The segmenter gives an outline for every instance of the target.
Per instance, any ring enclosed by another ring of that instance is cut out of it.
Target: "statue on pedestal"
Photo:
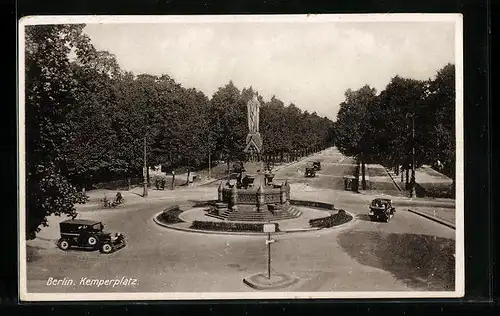
[[[247,103],[247,117],[248,121],[249,133],[259,133],[259,117],[260,103],[257,99],[255,95],[254,95],[252,99]]]
[[[260,161],[260,157],[262,149],[262,140],[259,131],[259,117],[260,103],[257,99],[257,97],[255,94],[252,99],[248,101],[247,106],[247,116],[249,132],[247,136],[246,142],[246,146],[244,151],[247,155],[247,160],[249,161],[256,162]]]

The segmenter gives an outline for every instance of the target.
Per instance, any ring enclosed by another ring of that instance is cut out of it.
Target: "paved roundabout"
[[[27,243],[27,284],[29,292],[62,292],[67,293],[90,292],[240,292],[263,291],[250,287],[241,281],[249,276],[267,272],[266,235],[213,234],[195,233],[182,230],[168,229],[157,224],[152,219],[167,208],[176,205],[188,206],[181,218],[190,220],[201,214],[196,206],[198,202],[217,198],[216,185],[191,188],[174,192],[164,192],[165,196],[144,201],[130,199],[117,209],[105,210],[90,206],[79,206],[79,218],[98,219],[106,224],[108,230],[121,232],[127,237],[127,247],[108,255],[95,252],[74,250],[63,252],[54,245],[59,235],[57,223],[66,218],[52,217],[37,239]],[[402,207],[390,223],[370,222],[367,215],[367,196],[321,186],[324,180],[329,185],[344,173],[350,172],[348,160],[337,152],[329,150],[317,156],[322,159],[323,173],[336,175],[327,180],[325,176],[303,182],[296,174],[302,162],[292,165],[277,172],[277,177],[296,178],[292,185],[292,199],[330,203],[352,215],[354,220],[336,228],[304,231],[299,233],[286,233],[274,236],[276,242],[272,247],[272,273],[289,275],[299,280],[286,288],[286,291],[304,292],[325,291],[405,291],[454,290],[454,270],[455,230],[407,211]],[[81,278],[108,278],[127,277],[136,279],[137,283],[112,287],[90,287],[80,283]],[[47,285],[49,278],[58,279],[69,278],[75,280],[75,285]],[[283,291],[283,289],[269,289],[265,291]]]

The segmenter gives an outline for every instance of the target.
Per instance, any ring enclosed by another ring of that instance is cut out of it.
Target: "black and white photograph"
[[[300,15],[46,16],[29,16],[19,20],[19,104],[18,109],[19,205],[19,288],[21,301],[73,301],[356,298],[451,298],[464,296],[463,50],[462,14],[306,14]]]

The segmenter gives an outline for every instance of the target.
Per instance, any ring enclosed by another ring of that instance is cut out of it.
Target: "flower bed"
[[[167,208],[158,216],[158,219],[162,222],[166,224],[172,224],[184,222],[179,217],[179,215],[183,212],[178,205]]]
[[[311,227],[328,228],[335,226],[337,226],[348,222],[353,218],[343,210],[339,210],[337,213],[324,218],[310,219],[309,223]]]
[[[263,227],[264,223],[248,223],[226,222],[222,222],[200,221],[193,221],[190,228],[194,229],[203,230],[219,231],[240,232],[263,232]],[[275,223],[276,228],[276,232],[279,232],[279,224]]]

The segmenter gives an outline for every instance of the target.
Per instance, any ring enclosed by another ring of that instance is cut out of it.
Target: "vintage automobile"
[[[316,170],[313,164],[307,164],[305,168],[305,177],[315,177],[316,175]]]
[[[370,219],[373,221],[374,220],[389,222],[391,218],[395,215],[396,211],[392,204],[391,199],[379,198],[375,198],[371,203],[369,207],[370,211],[369,212]]]
[[[252,174],[244,174],[243,178],[241,180],[241,187],[245,188],[246,189],[250,187],[253,187],[256,176]]]
[[[313,161],[313,163],[312,163],[315,170],[317,171],[321,170],[321,162],[319,161]]]
[[[67,250],[71,247],[75,247],[91,249],[95,250],[98,249],[103,253],[110,253],[122,248],[126,245],[125,237],[120,233],[112,233],[104,231],[104,224],[98,221],[79,219],[70,219],[60,223],[60,234],[61,236],[57,243],[59,248],[62,250]]]

